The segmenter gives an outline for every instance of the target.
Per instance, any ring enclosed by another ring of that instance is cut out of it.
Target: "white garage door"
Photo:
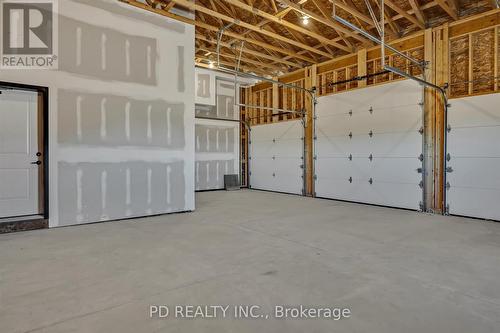
[[[257,189],[296,194],[303,194],[303,154],[304,148],[303,143],[304,129],[301,120],[295,120],[264,125],[253,126],[251,131],[250,158],[250,188]]]
[[[319,98],[317,109],[316,132],[316,181],[315,186],[316,196],[327,198],[410,209],[419,209],[423,196],[421,185],[422,176],[417,170],[423,167],[419,157],[422,153],[422,136],[420,132],[422,125],[422,88],[413,81],[406,80],[393,83],[351,91]]]
[[[500,220],[500,178],[498,174],[500,170],[500,94],[492,94],[452,100],[448,115],[448,122],[451,129],[448,135],[448,152],[450,160],[446,163],[452,170],[446,174],[449,187],[447,194],[447,199],[450,214],[490,219]]]

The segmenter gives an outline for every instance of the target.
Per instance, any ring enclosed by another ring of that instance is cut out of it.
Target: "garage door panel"
[[[419,205],[422,200],[422,190],[419,185],[423,177],[416,169],[423,167],[419,157],[422,153],[422,136],[419,132],[422,126],[422,109],[420,103],[422,99],[422,88],[414,82],[403,81],[394,83],[347,92],[319,98],[318,117],[316,121],[317,135],[316,146],[316,194],[321,197],[414,209],[419,209]],[[326,112],[335,112],[333,117]],[[352,110],[352,116],[345,113]],[[337,107],[342,110],[334,111]]]
[[[251,132],[250,157],[250,188],[297,194],[302,194],[303,186],[303,170],[301,166],[303,163],[303,142],[302,138],[304,134],[303,126],[301,121],[289,121],[264,125],[254,126]]]
[[[465,216],[476,217],[500,221],[500,211],[498,207],[500,200],[500,190],[496,189],[486,188],[470,187],[452,186],[448,192],[449,209],[451,214]]]
[[[317,160],[316,166],[318,171],[316,173],[319,178],[329,178],[342,179],[346,181],[351,177],[358,179],[364,177],[367,181],[369,178],[367,172],[364,168],[354,164],[353,162],[346,158],[322,158]]]
[[[418,168],[421,168],[422,164],[417,158],[412,159],[406,158],[374,158],[372,162],[368,164],[368,167],[366,171],[374,180],[388,182],[410,183],[413,184],[418,185],[422,179],[421,175],[418,172]]]
[[[422,151],[422,136],[417,132],[409,131],[411,132],[399,132],[378,134],[376,133],[366,141],[370,150],[371,155],[383,157],[414,157],[418,158]]]
[[[500,189],[500,177],[497,175],[500,171],[500,158],[453,158],[447,163],[453,170],[453,172],[447,174],[448,181],[454,186]]]
[[[500,116],[497,110],[499,106],[499,98],[498,94],[489,94],[491,95],[486,95],[457,99],[451,101],[451,106],[449,109],[448,121],[453,129],[465,127],[465,128],[500,125]]]
[[[500,220],[500,178],[498,174],[500,167],[500,110],[498,103],[500,94],[489,94],[452,100],[448,115],[448,120],[451,130],[448,135],[447,150],[450,156],[447,166],[452,168],[452,172],[447,173],[447,181],[449,185],[447,192],[447,202],[450,214]]]
[[[448,134],[448,151],[452,156],[461,157],[487,157],[485,156],[494,157],[500,157],[500,144],[488,144],[500,139],[500,127],[492,127],[455,128]]]

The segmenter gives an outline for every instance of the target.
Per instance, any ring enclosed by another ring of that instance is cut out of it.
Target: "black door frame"
[[[31,85],[16,83],[0,81],[0,88],[6,89],[36,91],[42,97],[42,103],[41,120],[42,126],[41,125],[42,134],[42,140],[41,145],[42,149],[41,153],[42,153],[41,159],[42,159],[43,172],[41,174],[43,178],[43,191],[39,191],[43,196],[43,218],[48,221],[49,217],[49,134],[49,116],[48,118],[49,110],[49,88],[41,86]],[[23,220],[22,216],[19,220]]]

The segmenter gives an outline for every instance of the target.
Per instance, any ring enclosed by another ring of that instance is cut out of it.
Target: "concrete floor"
[[[500,223],[428,215],[405,211],[253,191],[203,193],[198,195],[198,210],[193,213],[4,235],[0,235],[0,328],[1,332],[336,332],[468,332],[500,332]],[[264,313],[272,313],[273,305],[292,305],[349,307],[353,317],[341,321],[310,319],[301,320],[253,319],[149,319],[149,308],[151,304],[170,305],[260,305]]]

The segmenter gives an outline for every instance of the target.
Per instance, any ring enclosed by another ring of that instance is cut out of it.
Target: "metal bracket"
[[[353,115],[353,111],[351,109],[348,114],[351,116]]]
[[[370,185],[374,184],[373,183],[373,178],[370,178],[369,181]]]
[[[274,177],[276,177],[276,174],[274,173],[271,175]]]
[[[449,162],[451,160],[451,156],[449,152],[446,156],[446,160]]]
[[[349,160],[352,161],[353,157],[351,153],[348,157]]]
[[[418,132],[422,135],[424,134],[424,129],[425,128],[421,127]]]
[[[370,154],[369,159],[371,161],[373,161],[373,156],[374,155]]]
[[[446,190],[450,190],[451,186],[451,185],[448,181],[446,184]]]
[[[448,173],[452,173],[454,171],[452,167],[450,166],[446,168],[446,172]]]
[[[423,189],[424,185],[423,181],[420,181],[419,186],[422,190]]]
[[[349,138],[352,139],[353,135],[351,131],[349,134]]]
[[[370,114],[373,114],[373,110],[374,112],[372,105],[369,110]]]
[[[424,161],[424,155],[422,154],[421,153],[418,159],[422,162]]]
[[[353,178],[351,176],[348,180],[352,185],[353,179]]]
[[[447,132],[450,133],[452,129],[451,125],[448,124],[447,127]]]
[[[271,158],[274,160],[277,158],[274,156]]]
[[[374,131],[370,130],[369,135],[371,137],[373,137],[373,132]]]
[[[276,139],[274,137],[272,141],[274,142],[272,143],[276,143]]]
[[[423,172],[423,168],[417,168],[417,172],[420,174],[424,173]]]
[[[316,176],[315,174],[313,178],[315,179],[313,180],[315,180],[319,179],[318,178],[317,174]]]

